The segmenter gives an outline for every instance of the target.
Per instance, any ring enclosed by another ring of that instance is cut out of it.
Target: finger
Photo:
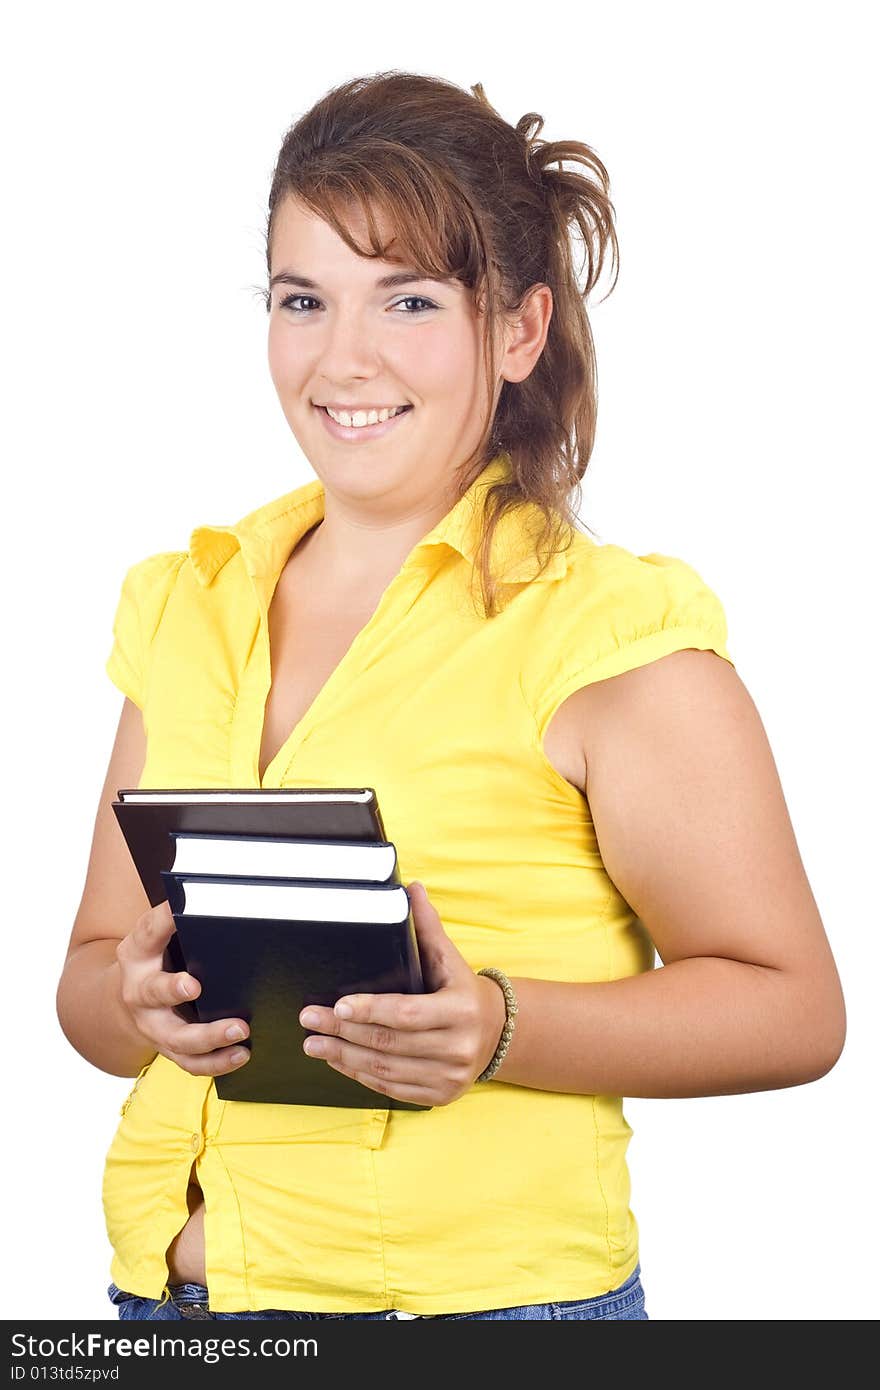
[[[321,1032],[336,1033],[341,1022],[364,1023],[378,1025],[404,1032],[426,1032],[447,1027],[465,1021],[464,1000],[458,1000],[453,991],[445,990],[430,994],[396,994],[392,993],[347,995],[339,999],[332,1009],[311,1005],[300,1013],[300,1022],[306,1027],[317,1027]],[[314,1017],[317,1023],[309,1022]]]
[[[143,976],[136,989],[137,998],[136,1003],[144,1007],[171,1007],[178,1006],[183,1002],[196,999],[201,992],[200,982],[185,972],[174,973],[163,970],[159,970]]]
[[[174,1024],[163,1031],[161,1046],[185,1056],[191,1057],[215,1052],[219,1049],[229,1049],[231,1044],[246,1042],[250,1032],[244,1020],[227,1019],[204,1024],[184,1022]]]
[[[449,1054],[450,1044],[449,1028],[420,1031],[407,1031],[391,1028],[383,1024],[363,1023],[352,1023],[338,1019],[328,1009],[327,1028],[317,1027],[313,1029],[317,1036],[336,1037],[376,1052],[392,1055],[441,1059]]]
[[[169,1050],[162,1053],[183,1069],[193,1075],[206,1076],[220,1076],[239,1069],[248,1063],[250,1056],[249,1050],[238,1047],[226,1049],[194,1056]]]
[[[423,1085],[384,1082],[374,1077],[361,1073],[349,1071],[344,1066],[331,1064],[333,1069],[353,1079],[369,1089],[398,1100],[412,1102],[419,1105],[430,1107],[439,1103],[436,1092]]]
[[[175,930],[175,925],[169,904],[165,901],[142,915],[131,932],[124,939],[124,948],[127,955],[135,959],[143,959],[150,958],[163,951]]]
[[[417,1057],[393,1057],[367,1049],[337,1038],[315,1037],[305,1040],[304,1049],[311,1058],[324,1061],[349,1075],[367,1079],[378,1090],[376,1083],[391,1086],[416,1086],[423,1091],[435,1092],[449,1082],[451,1069],[448,1059],[442,1061]],[[459,1079],[466,1080],[465,1069],[461,1067]]]

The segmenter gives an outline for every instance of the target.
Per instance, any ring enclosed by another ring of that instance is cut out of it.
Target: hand
[[[170,906],[166,900],[141,915],[132,931],[119,942],[116,953],[119,966],[121,998],[139,1032],[156,1046],[157,1051],[194,1075],[221,1075],[237,1069],[249,1060],[250,1052],[235,1044],[248,1036],[249,1028],[245,1020],[231,1018],[209,1023],[185,1022],[175,1011],[176,1007],[197,997],[201,990],[199,982],[186,972],[168,972],[163,967],[164,950],[176,928]],[[238,1039],[229,1039],[227,1031],[230,1027],[239,1029]]]
[[[397,1099],[432,1106],[449,1104],[466,1092],[492,1059],[505,1024],[505,995],[493,979],[476,974],[444,931],[443,925],[422,884],[415,882],[408,886],[425,985],[433,992],[422,994],[355,994],[340,999],[333,1009],[310,1004],[298,1017],[303,1026],[323,1035],[305,1039],[304,1051],[373,1090]],[[341,1017],[340,1006],[350,1006],[351,1018]]]

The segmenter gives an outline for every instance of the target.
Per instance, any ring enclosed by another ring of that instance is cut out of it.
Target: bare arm
[[[241,1039],[249,1032],[244,1020],[228,1019],[209,1024],[188,1023],[175,1013],[175,1006],[198,995],[200,986],[190,975],[163,970],[163,953],[175,925],[167,902],[151,908],[110,805],[121,787],[137,787],[145,764],[146,742],[140,709],[126,696],[98,808],[84,890],[73,928],[56,996],[57,1013],[62,1030],[73,1047],[94,1066],[113,1075],[135,1076],[160,1052],[193,1074],[219,1075],[247,1062],[249,1054],[239,1057],[225,1035],[228,1026],[239,1024]]]
[[[59,1022],[68,1041],[85,1058],[103,1071],[122,1076],[135,1076],[155,1055],[156,1047],[138,1032],[120,994],[120,970],[116,954],[118,943],[150,906],[110,805],[120,787],[137,787],[144,765],[146,744],[141,712],[129,698],[125,699],[94,825],[92,845],[84,890],[74,924],[56,998]]]
[[[514,978],[520,1009],[510,1049],[495,1077],[501,1082],[584,1094],[675,1097],[738,1093],[802,1084],[824,1075],[837,1061],[846,1039],[845,1003],[828,940],[804,870],[773,758],[758,712],[733,666],[711,652],[685,650],[575,692],[583,720],[588,798],[607,872],[651,935],[664,965],[641,976],[583,985]]]
[[[817,1079],[833,1067],[844,1045],[846,1019],[840,981],[797,846],[774,762],[758,712],[732,665],[714,653],[689,648],[575,692],[568,700],[584,732],[585,788],[607,872],[652,938],[664,966],[632,977],[579,984],[512,976],[520,1007],[510,1048],[492,1080],[550,1091],[646,1097],[720,1095],[793,1086]],[[428,1104],[449,1104],[471,1086],[493,1052],[504,1024],[504,996],[494,981],[473,975],[425,894],[411,885],[416,930],[434,988],[418,997],[376,994],[346,996],[350,1016],[310,1005],[300,1021],[326,1036],[308,1041],[306,1051],[383,1093]]]

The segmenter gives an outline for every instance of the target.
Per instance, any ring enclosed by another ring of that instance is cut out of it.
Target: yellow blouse
[[[501,525],[492,564],[512,587],[501,615],[482,617],[469,588],[482,485],[504,474],[507,456],[499,454],[446,516],[413,548],[363,629],[260,779],[258,765],[264,708],[271,680],[267,611],[276,582],[296,542],[323,516],[323,485],[315,480],[253,511],[236,525],[194,529],[188,551],[153,554],[130,567],[122,582],[107,673],[143,711],[148,744],[142,787],[374,786],[403,881],[422,880],[449,934],[474,969],[497,964],[510,975],[567,982],[611,980],[654,968],[653,942],[605,871],[586,799],[552,766],[541,745],[553,713],[573,690],[684,648],[712,649],[730,662],[723,606],[694,569],[680,559],[597,544],[582,532],[537,578],[527,507]],[[419,1112],[221,1102],[212,1079],[193,1076],[158,1054],[131,1089],[106,1160],[103,1197],[115,1284],[135,1294],[159,1299],[168,1279],[165,1250],[187,1218],[186,1190],[192,1162],[205,1195],[206,1277],[213,1310],[461,1312],[597,1296],[623,1283],[638,1262],[638,1236],[625,1157],[631,1131],[618,1096],[555,1093],[494,1081],[476,1084],[454,1103]]]

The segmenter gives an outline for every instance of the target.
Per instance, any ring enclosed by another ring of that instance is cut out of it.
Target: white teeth
[[[324,407],[330,417],[345,427],[362,427],[366,425],[382,422],[404,411],[408,407],[402,406],[391,408],[385,408],[379,411],[358,411],[351,413],[344,411],[335,411],[328,407]]]

